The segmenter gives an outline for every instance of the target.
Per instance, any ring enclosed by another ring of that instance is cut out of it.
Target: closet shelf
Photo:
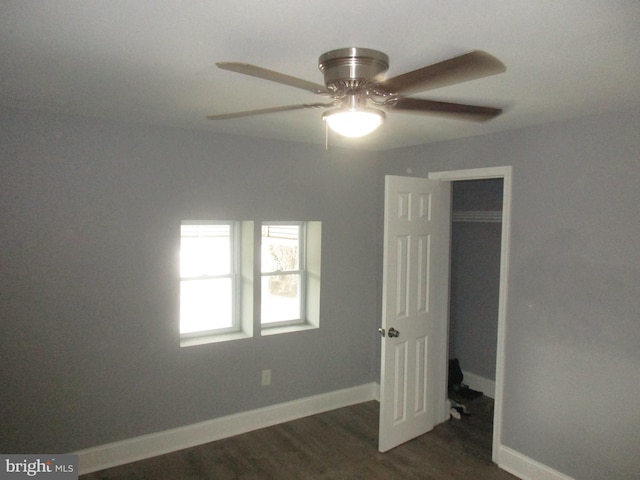
[[[452,222],[474,222],[497,223],[502,223],[502,210],[497,210],[495,211],[452,211]]]

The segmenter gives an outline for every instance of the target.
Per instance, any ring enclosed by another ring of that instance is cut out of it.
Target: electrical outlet
[[[271,369],[267,369],[262,371],[262,383],[261,381],[262,386],[267,386],[271,384]]]

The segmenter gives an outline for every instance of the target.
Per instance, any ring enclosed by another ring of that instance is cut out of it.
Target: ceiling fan
[[[462,120],[487,121],[501,114],[501,108],[444,102],[408,97],[416,93],[472,80],[504,72],[506,68],[500,60],[481,50],[476,50],[387,79],[383,78],[389,66],[388,56],[377,50],[353,47],[329,51],[319,57],[319,68],[324,76],[324,86],[285,74],[246,63],[232,62],[220,62],[215,64],[222,69],[267,80],[301,89],[326,97],[328,102],[291,105],[207,116],[210,120],[219,120],[304,109],[327,108],[322,117],[332,129],[345,136],[356,137],[366,135],[376,129],[385,119],[384,110],[403,113],[434,114]]]

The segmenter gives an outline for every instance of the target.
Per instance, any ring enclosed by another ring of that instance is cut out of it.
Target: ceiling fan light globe
[[[322,116],[332,130],[343,136],[354,138],[365,136],[371,133],[379,127],[383,122],[385,117],[382,111],[374,109],[348,110],[339,109],[335,109],[327,112]]]

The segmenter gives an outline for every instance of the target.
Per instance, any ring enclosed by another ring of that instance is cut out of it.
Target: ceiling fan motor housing
[[[323,73],[325,84],[330,91],[348,93],[349,90],[366,86],[381,81],[389,66],[389,59],[386,54],[372,49],[352,47],[333,50],[323,54],[319,58],[319,69]]]

